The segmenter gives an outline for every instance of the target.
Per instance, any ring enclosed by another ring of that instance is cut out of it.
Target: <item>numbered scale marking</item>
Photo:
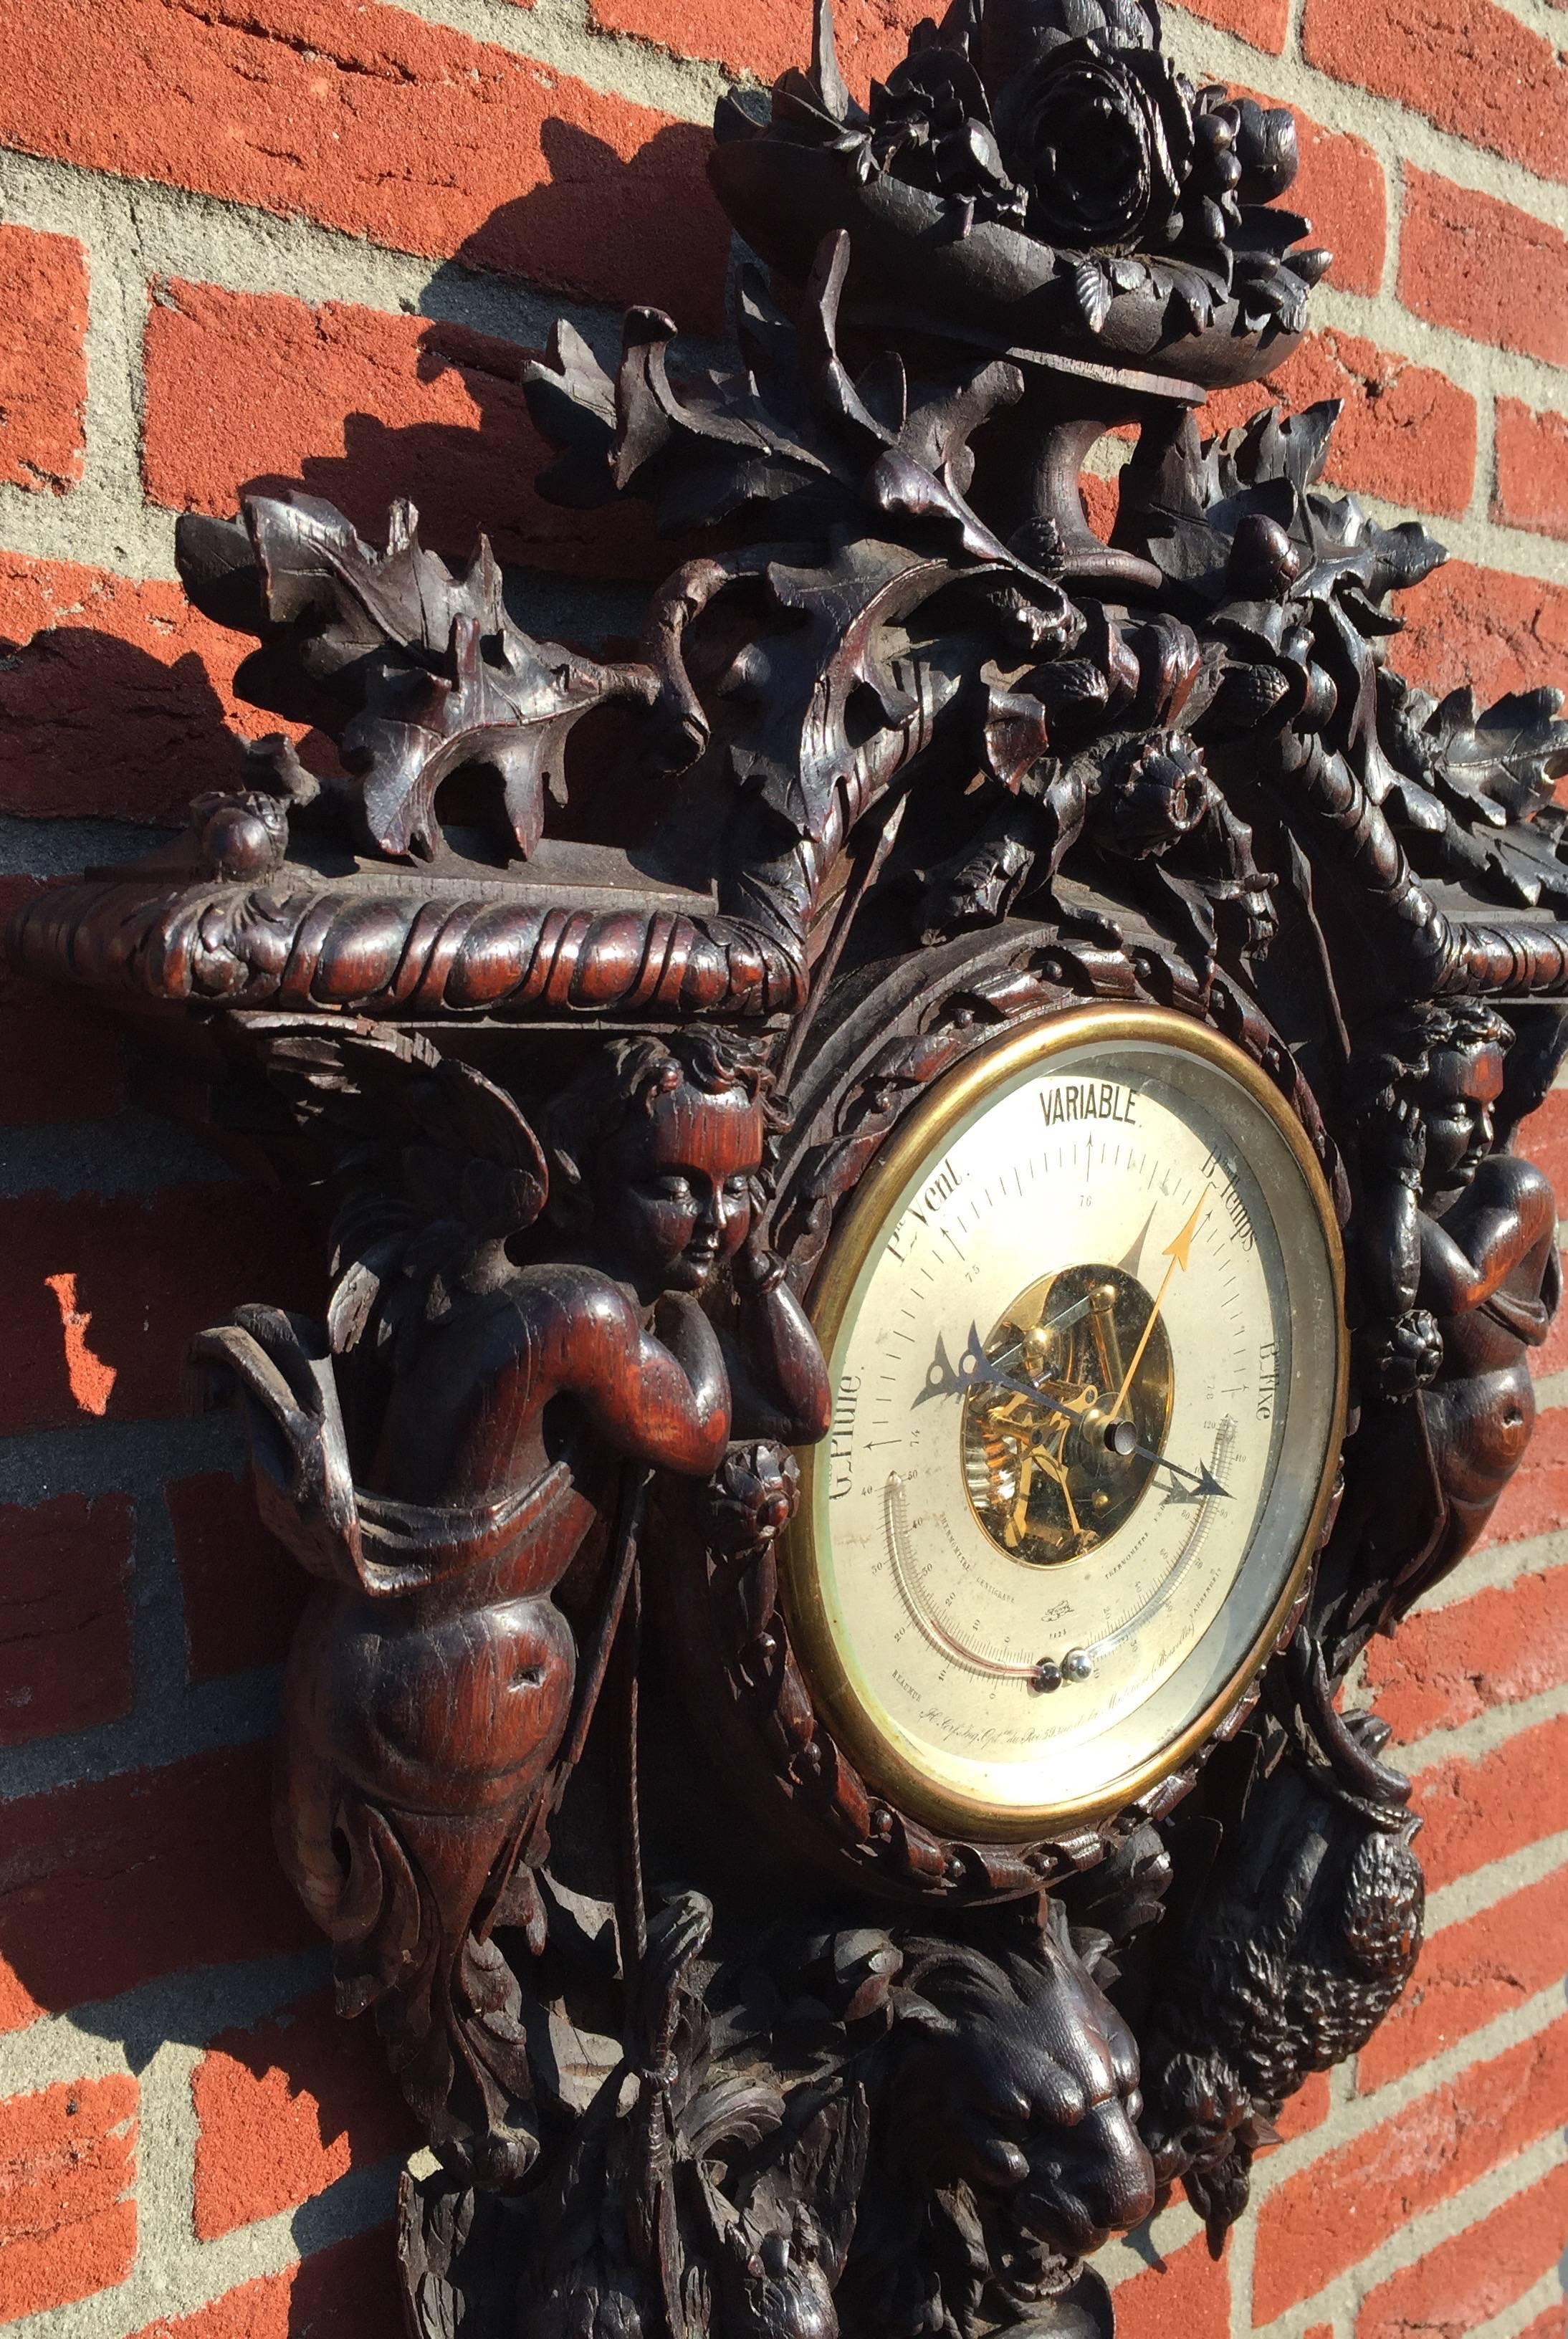
[[[816,1307],[836,1390],[831,1440],[809,1463],[806,1495],[786,1564],[786,1596],[813,1688],[870,1776],[918,1816],[1012,1837],[1130,1798],[1213,1729],[1272,1645],[1320,1518],[1344,1402],[1338,1249],[1323,1182],[1296,1122],[1244,1056],[1202,1027],[1154,1011],[1089,1011],[991,1051],[930,1099],[860,1192],[831,1253]]]

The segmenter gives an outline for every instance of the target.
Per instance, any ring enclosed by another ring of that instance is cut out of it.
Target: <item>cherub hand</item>
[[[1425,1121],[1417,1100],[1399,1096],[1383,1117],[1376,1139],[1386,1167],[1400,1182],[1415,1189],[1420,1187],[1425,1166],[1426,1139]]]
[[[767,1223],[760,1219],[754,1221],[733,1264],[732,1272],[737,1293],[744,1298],[762,1298],[778,1288],[786,1272],[784,1261],[767,1246]]]

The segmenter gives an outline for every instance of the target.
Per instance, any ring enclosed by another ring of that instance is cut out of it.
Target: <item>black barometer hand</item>
[[[968,1342],[956,1368],[950,1363],[942,1337],[937,1337],[936,1353],[916,1402],[942,1395],[966,1394],[978,1386],[994,1387],[1023,1398],[1040,1413],[1076,1424],[1082,1420],[1082,1410],[1055,1401],[1032,1386],[999,1371],[988,1359],[976,1326],[971,1324]],[[1175,1464],[1138,1440],[1131,1421],[1109,1421],[1103,1433],[1108,1450],[1124,1458],[1136,1455],[1192,1489],[1191,1498],[1228,1497],[1228,1491],[1205,1465],[1195,1470]]]
[[[1207,1465],[1200,1465],[1197,1471],[1169,1461],[1167,1457],[1139,1442],[1130,1422],[1123,1420],[1108,1424],[1104,1433],[1104,1440],[1108,1449],[1120,1457],[1138,1456],[1192,1486],[1196,1497],[1218,1495],[1229,1499],[1229,1491],[1222,1485]]]

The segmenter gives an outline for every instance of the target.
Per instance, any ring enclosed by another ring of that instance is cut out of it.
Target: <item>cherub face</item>
[[[598,1170],[596,1229],[606,1262],[625,1274],[649,1298],[662,1289],[695,1293],[703,1288],[717,1265],[734,1255],[750,1229],[753,1180],[761,1165],[764,1135],[762,1110],[739,1087],[715,1094],[685,1083],[657,1098],[649,1114],[633,1114],[613,1140]]]
[[[1503,1054],[1496,1043],[1487,1042],[1464,1049],[1445,1048],[1433,1051],[1422,1100],[1426,1142],[1424,1186],[1432,1194],[1453,1192],[1468,1187],[1493,1143],[1493,1107],[1503,1087]]]

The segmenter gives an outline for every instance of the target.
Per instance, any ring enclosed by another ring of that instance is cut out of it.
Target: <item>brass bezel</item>
[[[1301,1170],[1327,1248],[1335,1303],[1335,1397],[1317,1486],[1296,1560],[1267,1622],[1220,1695],[1165,1750],[1095,1796],[1007,1814],[934,1782],[886,1741],[854,1693],[837,1655],[825,1618],[813,1549],[814,1488],[823,1448],[801,1450],[802,1495],[781,1553],[781,1596],[791,1639],[815,1706],[871,1787],[921,1823],[977,1841],[1038,1841],[1115,1814],[1136,1802],[1198,1752],[1240,1702],[1278,1643],[1322,1534],[1344,1434],[1348,1376],[1343,1248],[1328,1185],[1299,1120],[1270,1080],[1242,1050],[1208,1026],[1162,1007],[1091,1005],[1069,1010],[999,1041],[949,1073],[899,1126],[865,1176],[831,1240],[811,1293],[810,1313],[824,1353],[831,1356],[855,1280],[911,1171],[939,1133],[964,1116],[991,1085],[1088,1041],[1154,1041],[1203,1058],[1232,1076],[1273,1122]]]

